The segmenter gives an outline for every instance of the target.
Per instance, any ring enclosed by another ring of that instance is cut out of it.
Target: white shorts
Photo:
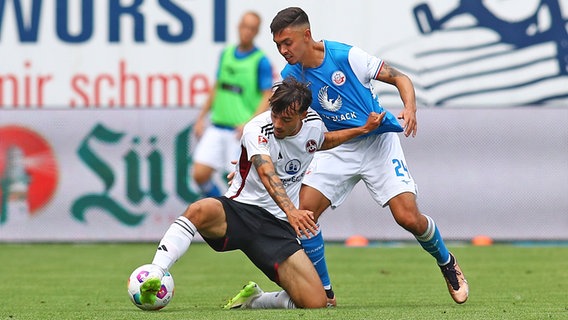
[[[389,132],[350,141],[330,150],[316,152],[315,156],[310,165],[302,183],[318,190],[329,199],[333,208],[342,204],[356,184],[362,179],[365,183],[367,188],[375,201],[383,207],[387,205],[389,200],[399,194],[406,192],[416,193],[416,185],[408,169],[402,148],[397,133]]]
[[[220,128],[213,125],[209,125],[202,136],[197,145],[193,155],[193,162],[206,165],[218,171],[225,170],[223,171],[229,172],[234,171],[235,165],[230,162],[238,159],[240,152],[240,141],[236,136],[236,131],[228,128]]]

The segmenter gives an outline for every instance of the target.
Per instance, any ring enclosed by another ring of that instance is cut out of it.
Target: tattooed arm
[[[313,214],[311,211],[297,209],[289,197],[280,178],[276,174],[274,166],[269,155],[253,155],[251,159],[254,166],[257,171],[260,178],[267,191],[275,202],[283,211],[287,216],[289,222],[296,232],[298,236],[302,235],[301,231],[308,230],[314,235],[317,229]],[[306,235],[310,238],[309,234]]]
[[[398,118],[404,120],[403,129],[404,127],[404,133],[407,137],[410,135],[415,136],[417,131],[416,106],[416,100],[414,86],[412,82],[408,76],[384,62],[380,72],[375,79],[396,86],[404,106],[404,109],[399,113]]]

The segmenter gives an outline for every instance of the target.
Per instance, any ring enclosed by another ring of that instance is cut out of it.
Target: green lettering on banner
[[[199,199],[199,194],[193,191],[190,186],[190,179],[191,175],[190,170],[192,163],[192,158],[190,152],[190,147],[191,143],[190,139],[193,126],[193,124],[186,129],[180,132],[176,138],[175,143],[176,183],[176,189],[177,193],[182,200],[187,203],[194,202]]]
[[[99,142],[110,144],[117,144],[125,134],[123,133],[111,131],[99,123],[85,138],[82,142],[78,152],[79,157],[93,172],[99,176],[105,185],[105,189],[102,194],[91,194],[80,197],[72,206],[71,211],[74,218],[82,222],[86,222],[85,215],[88,210],[94,208],[102,209],[126,225],[136,225],[143,221],[147,213],[138,214],[130,212],[115,201],[108,195],[108,192],[114,184],[114,175],[111,167],[103,160],[90,148],[89,143],[92,140]]]
[[[158,150],[155,149],[148,155],[147,160],[149,167],[149,175],[150,189],[146,194],[142,189],[140,182],[141,171],[140,166],[140,156],[133,150],[129,151],[124,158],[126,166],[126,185],[127,198],[132,202],[136,204],[140,203],[146,195],[149,195],[156,204],[161,204],[167,199],[167,195],[163,189],[162,176],[163,178],[163,163],[162,156]],[[157,137],[151,137],[149,141],[151,145],[155,145],[157,141]],[[133,139],[133,144],[139,144],[140,138],[137,137]]]
[[[74,218],[82,222],[86,222],[85,214],[88,209],[99,208],[105,210],[124,224],[132,226],[140,224],[143,221],[147,214],[145,213],[138,215],[131,213],[121,206],[107,195],[103,194],[104,195],[87,195],[79,198],[73,205],[71,210]]]
[[[104,191],[100,194],[87,194],[77,199],[73,204],[71,210],[73,217],[79,221],[86,222],[85,213],[90,209],[100,209],[114,217],[123,224],[134,226],[140,224],[149,213],[143,212],[139,213],[131,212],[119,203],[110,197],[109,192],[115,183],[115,175],[110,165],[101,158],[88,144],[92,141],[107,144],[118,144],[124,137],[125,133],[113,131],[101,124],[97,124],[89,134],[83,140],[78,150],[78,156],[102,181],[104,185]],[[123,156],[126,179],[126,197],[131,204],[139,204],[148,196],[158,205],[162,205],[168,197],[163,185],[164,167],[163,156],[156,147],[158,141],[158,137],[152,136],[148,141],[153,148],[146,158],[148,165],[149,191],[144,191],[141,185],[141,162],[139,154],[133,148]],[[191,146],[191,140],[192,124],[176,136],[174,149],[175,154],[176,192],[183,202],[189,203],[198,200],[200,195],[192,190],[190,170],[192,165]],[[132,144],[137,145],[141,142],[141,137],[133,137]]]

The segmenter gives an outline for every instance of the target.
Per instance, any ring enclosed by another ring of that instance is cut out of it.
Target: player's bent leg
[[[212,177],[215,169],[205,164],[199,163],[194,163],[192,169],[192,174],[193,178],[199,187],[202,194],[206,197],[213,197],[220,196],[221,192],[218,186],[213,182]]]
[[[160,241],[153,260],[152,263],[157,266],[163,271],[159,278],[161,279],[167,270],[169,270],[174,263],[187,251],[197,231],[196,227],[186,217],[182,215],[175,220],[170,226]]]
[[[325,294],[317,275],[304,251],[300,249],[285,260],[277,269],[277,277],[279,285],[285,290],[274,292],[264,292],[256,283],[251,281],[242,288],[223,308],[228,309],[283,309],[306,308],[321,308],[326,306],[326,301]]]
[[[336,298],[332,288],[325,257],[325,245],[320,226],[318,225],[318,233],[309,238],[304,235],[300,239],[303,248],[309,258],[314,266],[324,288],[328,300],[327,305],[329,307],[333,307],[337,306]]]
[[[428,224],[427,220],[419,211],[416,202],[416,195],[410,192],[404,192],[395,196],[388,201],[389,208],[395,220],[401,227],[415,235],[421,235],[426,231]]]
[[[280,286],[287,292],[297,307],[302,308],[322,308],[327,306],[327,299],[319,277],[311,262],[303,250],[298,250],[281,264],[278,268],[278,277],[280,282]]]
[[[191,221],[201,235],[208,238],[220,238],[226,235],[227,225],[226,216],[223,205],[220,201],[214,198],[204,198],[188,206],[183,215],[186,218]]]
[[[308,210],[313,211],[316,223],[319,217],[331,204],[330,200],[325,197],[321,192],[314,188],[304,184],[302,184],[300,191],[300,209],[304,210]]]
[[[413,234],[424,250],[434,257],[440,267],[446,281],[450,295],[458,303],[463,303],[468,299],[469,286],[461,270],[454,257],[450,254],[434,221],[431,217],[421,214],[418,210],[414,194],[410,193],[403,193],[396,196],[389,201],[389,206],[394,217],[398,224]]]
[[[177,218],[170,226],[160,241],[152,262],[164,272],[157,278],[161,279],[166,271],[168,271],[179,258],[185,254],[191,244],[195,235],[198,231],[211,237],[221,238],[226,233],[226,216],[222,205],[219,200],[211,198],[206,198],[189,205],[183,215]]]
[[[414,193],[406,192],[398,195],[389,200],[389,207],[397,223],[405,229],[413,234],[422,247],[436,259],[439,265],[446,265],[450,260],[450,256],[438,229],[435,224],[432,218],[420,213],[417,206]]]
[[[314,265],[324,287],[328,301],[327,305],[334,308],[337,304],[336,298],[332,288],[324,253],[324,241],[320,230],[320,232],[315,236],[310,238],[304,237],[300,239],[305,250],[308,256]],[[316,222],[321,215],[331,204],[330,200],[325,197],[321,192],[314,188],[306,185],[302,185],[300,193],[300,209],[311,210],[314,214]]]

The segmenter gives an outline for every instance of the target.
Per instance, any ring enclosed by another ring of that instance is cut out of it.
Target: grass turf
[[[363,248],[349,248],[332,244],[326,247],[327,260],[339,307],[331,309],[306,310],[222,310],[221,306],[249,280],[257,281],[265,291],[278,290],[277,286],[269,281],[240,252],[216,253],[204,244],[193,244],[186,255],[179,260],[171,270],[176,284],[174,299],[165,309],[153,312],[140,311],[129,301],[126,288],[126,280],[133,269],[152,260],[156,244],[0,244],[0,261],[3,289],[0,319],[277,319],[517,319],[568,319],[568,246],[521,247],[510,245],[496,245],[487,247],[451,246],[470,284],[470,299],[464,305],[457,305],[451,300],[440,272],[432,258],[416,245],[396,247],[374,246]]]

